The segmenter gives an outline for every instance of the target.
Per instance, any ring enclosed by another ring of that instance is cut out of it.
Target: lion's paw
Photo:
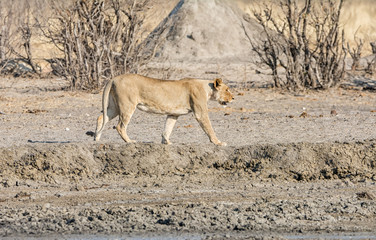
[[[216,144],[216,145],[221,146],[227,146],[227,143],[223,142],[219,142],[217,143]]]

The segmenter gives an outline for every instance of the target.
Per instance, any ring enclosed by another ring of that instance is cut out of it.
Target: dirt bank
[[[349,143],[323,143],[313,144],[309,143],[281,144],[273,145],[269,144],[238,147],[219,147],[211,145],[189,145],[135,144],[38,144],[14,148],[0,148],[2,158],[1,165],[1,177],[18,181],[29,180],[47,182],[45,183],[80,181],[90,179],[107,178],[117,176],[141,177],[145,176],[163,176],[185,174],[191,174],[197,171],[196,175],[204,175],[243,174],[252,179],[265,179],[306,181],[332,179],[341,179],[358,180],[365,179],[376,180],[376,143],[373,139],[369,141]]]
[[[215,233],[221,238],[241,238],[258,234],[282,237],[286,233],[299,234],[310,232],[371,232],[375,230],[376,206],[376,141],[347,143],[326,143],[270,144],[238,147],[218,147],[210,145],[195,145],[191,144],[167,146],[156,144],[40,144],[15,148],[1,148],[0,197],[0,236],[15,236],[19,234],[70,234],[74,233],[101,234],[125,233],[130,234],[178,232],[196,233],[208,237]]]

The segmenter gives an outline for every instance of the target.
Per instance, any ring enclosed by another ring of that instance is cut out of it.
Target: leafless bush
[[[44,34],[62,53],[62,58],[54,60],[59,73],[69,79],[73,89],[96,89],[100,87],[106,79],[122,73],[131,72],[137,72],[140,65],[146,61],[145,57],[140,56],[139,52],[142,47],[142,34],[141,29],[144,19],[144,13],[149,0],[75,0],[72,4],[67,6],[59,2],[52,5],[55,17],[48,20],[49,25],[40,27]]]
[[[11,2],[0,0],[0,72],[3,74],[12,74],[16,76],[20,75],[40,72],[40,70],[34,62],[34,60],[31,49],[31,40],[36,28],[34,18],[37,14],[38,8],[36,1],[19,0],[16,5]]]
[[[372,76],[376,76],[376,57],[374,57],[371,61],[367,62],[366,72]]]
[[[11,31],[12,19],[8,16],[12,14],[8,8],[8,12],[4,7],[3,9],[3,4],[4,3],[0,2],[0,71],[2,71],[10,58],[10,47]]]
[[[372,52],[374,56],[371,60],[367,62],[366,72],[372,76],[376,76],[376,41],[374,42],[370,42],[371,48],[372,48]]]
[[[354,71],[358,69],[359,67],[359,66],[361,55],[362,50],[363,46],[364,43],[362,39],[357,40],[357,39],[355,36],[354,39],[357,47],[351,48],[348,42],[347,44],[347,48],[350,55],[353,61],[352,63],[351,70]]]
[[[34,62],[34,60],[31,49],[31,39],[35,28],[35,24],[32,23],[32,19],[33,17],[31,13],[30,14],[31,9],[29,4],[27,4],[25,8],[24,16],[23,20],[18,27],[19,32],[20,36],[19,35],[20,41],[20,46],[12,47],[11,49],[13,54],[30,66],[33,72],[38,74],[40,73],[40,69],[38,68]]]
[[[283,87],[292,90],[298,90],[307,88],[314,89],[325,89],[336,86],[343,78],[345,70],[345,64],[346,48],[344,42],[344,32],[340,30],[339,21],[343,0],[336,1],[332,0],[317,2],[314,5],[311,0],[305,0],[303,6],[299,7],[296,0],[279,0],[278,5],[282,13],[281,15],[275,14],[272,6],[264,5],[263,11],[254,11],[254,15],[263,28],[265,36],[265,40],[255,41],[249,38],[254,50],[260,58],[262,63],[266,64],[272,71],[275,87]],[[281,76],[280,65],[284,70],[284,77]]]
[[[372,42],[370,42],[371,47],[372,51],[372,54],[376,54],[376,41]]]

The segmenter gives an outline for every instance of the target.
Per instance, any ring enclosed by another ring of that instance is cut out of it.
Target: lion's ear
[[[218,78],[214,80],[214,87],[217,88],[223,83],[222,80],[223,79]]]

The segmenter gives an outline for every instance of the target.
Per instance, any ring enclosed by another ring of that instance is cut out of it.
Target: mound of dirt
[[[256,54],[252,51],[252,47],[246,35],[246,32],[250,38],[255,39],[262,34],[261,27],[238,7],[237,1],[215,0],[200,1],[188,0],[181,0],[171,12],[150,34],[147,39],[147,50],[141,55],[148,55],[152,54],[155,57],[146,65],[142,71],[153,77],[168,79],[180,79],[186,77],[209,79],[220,78],[231,81],[238,82],[242,81],[247,82],[253,86],[263,86],[269,83],[269,77],[254,74],[256,68],[255,64]]]
[[[120,176],[173,176],[177,174],[199,174],[202,178],[236,173],[247,174],[250,178],[307,181],[327,179],[371,179],[376,180],[376,141],[363,142],[342,144],[338,143],[309,144],[309,143],[266,145],[221,148],[210,145],[184,145],[168,146],[157,144],[120,144],[96,145],[74,144],[41,144],[12,148],[0,148],[0,153],[2,157],[1,166],[1,182],[14,182],[28,180],[47,182],[67,182],[79,180],[106,178]]]
[[[244,24],[251,37],[260,35],[261,30],[257,23],[252,19],[243,20],[244,12],[239,9],[235,1],[223,1],[209,0],[205,1],[181,0],[167,17],[159,25],[150,35],[148,39],[150,46],[154,46],[163,39],[166,39],[162,43],[158,45],[156,52],[156,61],[166,59],[170,61],[194,61],[211,62],[222,61],[225,59],[235,59],[238,61],[243,61],[247,60],[254,55],[251,50],[251,46],[246,36],[243,26]]]

